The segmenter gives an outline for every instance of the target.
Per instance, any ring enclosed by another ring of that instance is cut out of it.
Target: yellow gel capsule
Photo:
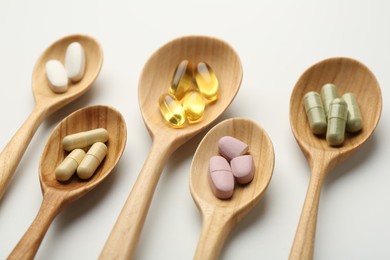
[[[186,92],[193,88],[193,78],[194,70],[193,65],[190,61],[186,60],[183,60],[177,67],[174,73],[169,89],[169,93],[170,93],[175,96],[178,100],[180,100],[184,97]]]
[[[215,74],[211,67],[207,64],[203,62],[199,62],[196,68],[195,75],[195,80],[201,94],[209,101],[213,101],[217,99],[218,97],[219,83],[218,79]]]
[[[59,181],[65,181],[69,180],[71,176],[75,173],[77,168],[81,162],[85,155],[85,154],[84,150],[80,149],[75,149],[70,153],[56,169],[55,172],[56,179]]]
[[[94,173],[106,155],[107,153],[107,147],[104,143],[100,142],[95,142],[91,147],[81,162],[77,169],[77,174],[79,178],[84,179],[89,179]]]
[[[182,101],[183,108],[185,112],[187,119],[191,122],[189,123],[199,121],[202,117],[204,113],[206,104],[204,99],[202,95],[197,91],[191,91],[187,93],[186,94]]]
[[[185,126],[186,124],[186,115],[184,110],[181,104],[173,95],[166,93],[161,96],[159,100],[159,105],[160,111],[162,115],[165,120],[169,125],[170,126],[174,128],[180,128]]]

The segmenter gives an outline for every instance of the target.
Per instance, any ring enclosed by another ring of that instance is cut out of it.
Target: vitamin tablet
[[[328,113],[330,104],[334,99],[339,97],[338,91],[336,86],[335,85],[331,83],[326,83],[321,89],[321,96],[323,103],[324,108],[326,117],[328,117]]]
[[[77,169],[77,174],[79,178],[84,179],[89,179],[94,173],[106,155],[107,153],[107,148],[105,144],[101,142],[95,142],[91,147],[81,162]]]
[[[221,138],[220,137],[218,144],[218,146],[220,154],[228,160],[232,160],[233,158],[244,154],[247,153],[249,148],[248,145],[240,140],[230,136],[225,136]]]
[[[309,124],[311,131],[315,134],[322,134],[326,132],[327,124],[327,122],[323,105],[320,95],[316,92],[312,91],[305,94],[304,99],[304,105]]]
[[[329,109],[328,124],[326,136],[326,139],[329,145],[334,146],[338,146],[342,144],[344,140],[345,130],[348,113],[347,105],[345,101],[340,98],[335,98],[330,104]]]
[[[45,70],[46,68],[46,75],[51,87],[52,91],[56,93],[63,93],[67,91],[68,85],[68,78],[64,67],[60,61],[56,60],[50,60],[46,62]]]
[[[63,149],[67,151],[72,151],[73,149],[80,148],[84,148],[89,146],[97,142],[103,142],[103,143],[107,141],[109,136],[107,130],[103,128],[97,128],[99,129],[95,129],[87,131],[81,132],[66,136],[62,141]]]
[[[186,124],[186,115],[184,110],[182,106],[178,100],[173,95],[166,93],[161,96],[159,100],[159,105],[160,111],[162,115],[165,120],[171,127],[178,128],[184,127]]]
[[[74,82],[81,80],[84,74],[86,61],[84,48],[83,48],[81,44],[77,42],[72,42],[67,48],[65,56],[65,68],[69,79]]]
[[[195,78],[196,84],[199,89],[200,93],[209,101],[213,101],[217,99],[218,95],[219,86],[219,82],[217,77],[211,67],[207,64],[203,62],[201,62],[197,64],[197,65],[195,73]]]
[[[56,169],[55,172],[56,179],[59,181],[65,181],[69,180],[71,176],[75,173],[77,168],[86,154],[83,149],[75,149],[70,153]]]
[[[204,113],[206,104],[204,99],[202,95],[197,91],[191,91],[186,93],[182,101],[182,105],[185,112],[186,116],[190,123],[199,121],[202,117]]]
[[[233,175],[238,183],[241,184],[246,184],[252,181],[254,177],[254,173],[255,171],[253,159],[252,155],[244,155],[233,158],[230,163]]]
[[[177,67],[175,70],[169,89],[169,93],[173,95],[179,100],[180,100],[185,96],[186,92],[190,90],[193,86],[193,76],[194,70],[192,62],[191,62],[187,60],[183,60]]]
[[[209,161],[209,181],[213,194],[218,198],[223,199],[227,199],[231,198],[233,194],[235,181],[229,164],[225,158],[221,156],[212,156]]]
[[[342,97],[345,102],[346,102],[348,109],[348,116],[346,126],[346,130],[351,133],[360,131],[362,127],[362,118],[358,103],[353,93],[347,93],[342,96]]]

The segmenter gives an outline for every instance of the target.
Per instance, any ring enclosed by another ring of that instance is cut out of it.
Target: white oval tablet
[[[62,93],[66,91],[68,87],[68,79],[67,74],[64,67],[60,61],[56,60],[50,60],[46,62],[46,75],[49,82],[53,91],[57,93]]]
[[[67,48],[65,58],[65,65],[66,71],[68,76],[71,81],[76,82],[82,79],[85,69],[85,52],[81,44],[77,42],[72,42]]]

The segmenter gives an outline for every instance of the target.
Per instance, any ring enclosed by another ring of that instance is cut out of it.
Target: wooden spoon
[[[309,185],[299,223],[290,255],[290,259],[313,259],[315,233],[319,200],[320,196],[321,187],[325,177],[330,170],[339,163],[343,161],[362,145],[371,135],[375,129],[380,118],[382,106],[382,99],[380,87],[375,77],[369,69],[359,62],[355,60],[347,58],[332,58],[320,62],[312,66],[301,76],[296,84],[291,96],[290,105],[290,121],[292,130],[295,138],[310,164],[311,172]],[[332,83],[336,85],[341,95],[347,92],[352,92],[356,97],[359,104],[363,120],[363,128],[358,134],[346,134],[344,144],[340,147],[332,147],[328,145],[324,137],[320,137],[313,134],[310,131],[303,104],[303,96],[310,91],[315,91],[320,92],[321,87],[327,83]]]
[[[68,204],[80,198],[106,178],[118,162],[123,152],[126,142],[127,135],[125,122],[121,114],[116,110],[110,107],[102,106],[93,106],[76,111],[63,120],[53,131],[46,144],[43,151],[40,162],[40,181],[43,194],[43,200],[39,211],[34,221],[11,253],[8,259],[32,259],[35,255],[43,238],[55,216]],[[66,155],[62,147],[62,139],[67,135],[97,128],[105,128],[109,134],[109,139],[106,144],[108,149],[106,157],[94,174],[89,180],[82,180],[74,176],[67,183],[62,183],[56,180],[54,172],[57,166],[62,162]]]
[[[82,95],[89,89],[99,73],[101,68],[103,58],[102,49],[96,40],[88,36],[82,35],[70,35],[57,41],[47,48],[37,61],[34,68],[32,79],[32,86],[35,102],[35,106],[31,114],[5,147],[0,155],[0,200],[12,178],[14,172],[38,127],[44,119],[54,112]],[[69,85],[67,92],[60,94],[54,93],[50,88],[49,83],[46,77],[45,66],[46,62],[51,59],[57,59],[64,63],[64,58],[67,46],[73,42],[78,42],[83,46],[86,56],[86,67],[84,76],[79,82]]]
[[[199,260],[218,259],[220,252],[225,241],[230,232],[235,226],[257,203],[261,198],[269,184],[272,176],[274,165],[274,151],[271,141],[266,133],[262,128],[251,121],[244,119],[235,118],[223,121],[210,130],[201,142],[197,149],[192,162],[190,180],[190,188],[192,196],[197,206],[202,214],[203,226],[194,259]],[[232,136],[241,140],[249,145],[249,152],[253,157],[255,165],[255,173],[253,181],[247,185],[236,185],[232,199],[221,200],[214,196],[211,190],[208,178],[208,164],[211,157],[218,154],[218,140],[224,136]]]
[[[114,227],[108,239],[100,257],[107,259],[132,259],[134,254],[153,195],[165,163],[176,149],[209,125],[227,109],[239,89],[242,77],[242,68],[239,58],[234,50],[229,45],[222,41],[211,37],[195,36],[190,36],[176,39],[163,46],[154,53],[147,62],[140,77],[139,86],[139,103],[145,124],[153,140],[150,152]],[[220,88],[218,100],[207,107],[203,120],[197,124],[193,124],[181,129],[175,129],[168,126],[164,121],[159,111],[158,102],[160,96],[167,92],[176,66],[185,58],[195,63],[203,61],[210,65],[218,77],[220,84]]]

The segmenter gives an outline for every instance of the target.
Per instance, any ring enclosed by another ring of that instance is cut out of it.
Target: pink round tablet
[[[233,158],[247,153],[249,148],[248,149],[248,145],[240,140],[230,136],[225,136],[221,138],[220,137],[218,144],[220,154],[228,160],[232,160]]]
[[[252,181],[254,176],[255,169],[252,155],[244,155],[233,158],[230,163],[232,171],[233,174],[239,184],[246,184]]]
[[[233,194],[235,181],[229,164],[225,158],[221,156],[212,156],[209,161],[209,181],[212,191],[217,198],[223,199],[227,199],[231,198]]]

